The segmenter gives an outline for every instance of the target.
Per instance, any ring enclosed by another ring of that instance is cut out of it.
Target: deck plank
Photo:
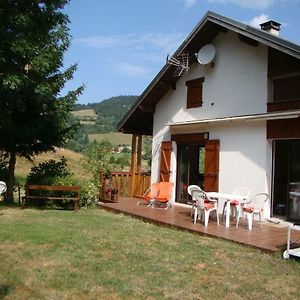
[[[220,217],[220,226],[217,225],[213,215],[206,228],[202,222],[197,222],[195,225],[192,221],[189,208],[184,206],[174,205],[170,209],[158,208],[150,208],[145,204],[137,205],[139,199],[133,198],[119,198],[118,203],[111,203],[99,202],[97,207],[120,213],[126,214],[151,222],[158,224],[175,227],[182,230],[186,230],[195,233],[220,238],[256,248],[265,252],[276,252],[285,250],[287,241],[287,227],[279,228],[265,223],[261,229],[259,223],[254,222],[253,229],[251,232],[246,227],[246,222],[241,222],[238,228],[235,227],[235,222],[232,220],[229,228],[225,228],[225,219],[223,223]],[[292,231],[292,240],[300,239],[300,232]]]

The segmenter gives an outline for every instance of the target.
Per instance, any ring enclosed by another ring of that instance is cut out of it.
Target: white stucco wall
[[[178,127],[170,129],[167,122],[177,122],[260,113],[266,112],[266,108],[268,93],[267,66],[267,47],[260,45],[256,47],[241,42],[235,32],[220,33],[212,43],[216,48],[215,68],[194,64],[186,75],[177,81],[176,90],[168,93],[156,106],[156,111],[154,115],[153,146],[152,181],[158,181],[160,160],[160,146],[162,141],[170,139],[172,133],[183,133],[208,132],[210,139],[220,139],[220,167],[219,190],[223,192],[232,192],[236,187],[247,186],[250,190],[252,195],[259,192],[270,192],[271,172],[271,146],[266,139],[266,125],[264,121],[256,122],[239,122],[223,123],[192,126]],[[198,108],[186,109],[186,81],[201,77],[206,77],[203,86],[203,106]],[[171,160],[171,180],[176,182],[176,145],[174,145]],[[270,214],[268,209],[266,215]]]
[[[180,78],[176,85],[176,90],[169,93],[157,104],[154,120],[155,126],[154,130],[160,130],[165,123],[169,121],[175,122],[202,119],[208,119],[218,117],[234,116],[239,115],[266,112],[267,106],[268,85],[267,76],[267,48],[263,46],[254,47],[239,41],[237,34],[229,32],[227,33],[219,34],[213,42],[216,48],[215,66],[212,69],[209,65],[205,66],[198,64],[194,64],[186,75]],[[202,107],[191,109],[186,109],[186,81],[201,77],[205,77],[205,81],[203,84],[203,103]]]

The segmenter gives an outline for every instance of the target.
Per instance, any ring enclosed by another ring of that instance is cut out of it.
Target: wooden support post
[[[132,139],[132,145],[131,162],[131,168],[130,170],[131,174],[130,191],[130,196],[132,197],[134,194],[135,186],[135,182],[136,164],[136,158],[137,160],[136,153],[137,147],[136,143],[137,139],[137,135],[133,134]]]
[[[138,136],[137,153],[137,172],[140,173],[141,173],[142,169],[142,135],[140,135]]]
[[[143,194],[142,191],[142,135],[139,135],[137,141],[137,175],[135,179],[135,195],[137,195],[139,196]]]

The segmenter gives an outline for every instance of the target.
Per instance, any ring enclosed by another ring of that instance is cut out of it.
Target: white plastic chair
[[[187,189],[188,194],[192,196],[192,192],[195,190],[201,191],[202,189],[197,185],[189,185]],[[196,201],[194,201],[193,198],[191,203],[192,205],[191,212],[191,216],[192,216],[197,212],[195,212],[197,208]]]
[[[210,212],[215,211],[217,219],[217,223],[219,226],[219,218],[217,208],[217,200],[211,199],[208,196],[203,190],[193,190],[192,193],[192,198],[196,203],[196,209],[194,215],[194,223],[196,223],[197,219],[201,219],[202,213],[203,211],[204,213],[204,222],[205,226],[208,226],[208,224]]]
[[[222,221],[223,219],[226,211],[227,205],[227,201],[230,201],[230,213],[234,213],[233,214],[237,220],[238,216],[239,212],[240,214],[240,201],[238,200],[226,200],[223,206],[222,215]],[[235,189],[232,194],[235,195],[245,196],[245,198],[249,197],[250,193],[249,189],[244,187],[239,187]]]
[[[6,183],[2,181],[0,181],[0,196],[4,193],[6,192],[7,188]]]
[[[256,195],[253,198],[248,201],[243,202],[241,205],[241,214],[238,214],[237,223],[236,222],[236,227],[238,227],[239,223],[240,216],[242,213],[244,219],[246,216],[248,220],[248,226],[249,230],[252,230],[253,224],[253,219],[255,215],[258,215],[260,220],[260,225],[262,228],[262,223],[264,207],[265,203],[269,198],[269,195],[265,193],[260,193]]]
[[[6,192],[7,188],[6,183],[2,181],[0,181],[0,195]]]

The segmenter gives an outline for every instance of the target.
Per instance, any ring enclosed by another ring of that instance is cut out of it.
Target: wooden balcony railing
[[[298,100],[283,101],[275,102],[271,102],[267,103],[267,111],[269,112],[282,111],[291,110],[300,109],[300,99],[296,99]]]
[[[135,197],[139,197],[143,195],[147,190],[150,186],[151,176],[149,172],[145,173],[136,173],[134,179],[133,191],[130,190],[131,185],[132,177],[130,172],[112,172],[109,181],[105,180],[104,175],[101,171],[100,176],[100,180],[101,184],[99,196],[101,200],[108,200],[117,201],[118,197],[128,197],[132,196]],[[117,193],[112,196],[110,192],[108,192],[109,189],[113,190],[116,189]]]

